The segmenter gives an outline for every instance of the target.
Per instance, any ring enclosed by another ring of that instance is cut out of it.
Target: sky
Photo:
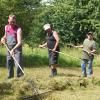
[[[49,1],[47,0],[41,0],[44,2]]]
[[[44,2],[45,3],[46,2],[50,2],[54,0],[42,0],[42,2]]]
[[[42,5],[43,4],[50,5],[51,2],[55,0],[41,0]]]

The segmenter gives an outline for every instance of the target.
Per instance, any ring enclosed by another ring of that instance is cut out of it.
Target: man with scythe
[[[43,27],[47,34],[46,38],[47,42],[42,45],[39,45],[39,47],[43,47],[47,46],[48,50],[49,64],[49,65],[51,68],[51,76],[56,76],[57,74],[57,66],[58,62],[59,50],[59,37],[57,32],[53,30],[52,29],[50,25],[51,24],[45,24]]]
[[[18,65],[18,64],[22,66],[22,30],[16,23],[16,16],[12,14],[10,15],[9,15],[8,19],[8,23],[5,27],[5,33],[3,37],[2,36],[1,41],[4,45],[5,44],[7,43],[7,47],[8,47],[10,51],[11,52],[7,51],[7,60],[6,64],[8,69],[8,79],[11,78],[15,77],[14,76],[14,62],[17,70],[16,74],[17,72],[17,77],[21,77],[23,74],[22,70],[20,70],[24,68],[21,67],[21,69]],[[15,62],[14,58],[13,60],[12,54],[16,60],[17,61]],[[18,62],[17,64],[16,62]]]

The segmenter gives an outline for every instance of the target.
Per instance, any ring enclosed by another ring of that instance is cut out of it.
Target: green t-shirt
[[[95,41],[93,40],[85,39],[83,43],[83,59],[87,59],[94,58],[94,55],[90,54],[90,52],[94,49],[96,49]]]

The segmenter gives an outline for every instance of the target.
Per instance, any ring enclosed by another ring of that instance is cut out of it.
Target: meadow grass
[[[7,69],[6,69],[2,67],[0,71],[0,100],[23,100],[21,99],[17,99],[21,96],[28,96],[33,94],[31,93],[33,93],[31,89],[35,86],[31,87],[30,82],[35,82],[36,86],[35,88],[39,90],[37,91],[40,93],[44,91],[51,90],[53,91],[49,93],[45,96],[44,94],[43,100],[78,100],[99,100],[100,98],[100,91],[99,93],[100,87],[100,74],[99,72],[100,68],[96,67],[97,68],[94,68],[95,77],[93,79],[91,78],[82,78],[80,77],[81,73],[81,69],[77,67],[78,68],[58,68],[58,76],[54,77],[49,77],[50,71],[50,69],[46,66],[44,67],[32,68],[25,68],[25,76],[21,78],[17,78],[15,75],[15,78],[11,79],[10,80],[6,79]],[[5,86],[3,85],[6,85],[3,92],[1,92],[1,87]],[[8,83],[11,85],[11,88],[6,86],[9,86]],[[84,85],[80,86],[80,84],[81,83]],[[34,99],[32,100],[36,100],[38,99]],[[86,88],[85,86],[86,84]],[[4,84],[5,83],[7,84]]]
[[[47,49],[35,48],[31,49],[31,47],[30,49],[28,45],[24,45],[23,50],[23,65],[26,67],[38,67],[42,66],[41,67],[45,65],[48,65],[48,51]],[[61,53],[59,55],[59,66],[62,67],[80,67],[82,54],[82,49],[69,48],[65,47],[66,48],[61,48],[60,51]],[[5,66],[6,64],[6,59],[5,55],[6,57],[6,52],[5,47],[1,46],[0,49],[0,66]],[[98,66],[100,65],[99,60],[100,62],[100,55],[96,55],[94,61],[94,67]]]
[[[7,68],[5,67],[6,61],[6,51],[4,47],[0,47],[0,87],[0,100],[21,100],[20,97],[22,97],[32,95],[33,91],[32,92],[32,87],[30,84],[31,81],[34,87],[34,81],[39,92],[48,90],[52,90],[52,92],[43,97],[43,100],[86,100],[99,100],[100,98],[100,92],[99,94],[100,86],[100,74],[99,69],[100,71],[99,64],[99,55],[96,56],[94,62],[94,78],[81,78],[81,69],[80,65],[81,61],[79,58],[81,58],[82,53],[81,49],[67,48],[61,48],[61,50],[59,50],[67,55],[60,54],[59,58],[59,62],[58,73],[57,77],[51,78],[53,77],[49,77],[50,73],[50,69],[48,66],[48,54],[47,49],[43,49],[37,48],[30,49],[26,44],[23,48],[24,66],[25,67],[24,72],[25,70],[25,76],[21,78],[17,78],[16,75],[16,68],[15,71],[15,76],[14,78],[10,80],[6,79],[7,75]],[[3,91],[1,87],[4,87]],[[74,58],[75,56],[76,58],[76,59]],[[5,88],[4,85],[5,85],[6,85]],[[79,85],[81,84],[82,86]]]

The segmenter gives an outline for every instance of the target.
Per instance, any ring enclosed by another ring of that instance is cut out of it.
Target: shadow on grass
[[[23,65],[26,67],[43,67],[44,65],[48,65],[48,58],[46,57],[42,57],[38,55],[31,55],[29,56],[23,56]]]
[[[24,55],[23,58],[23,66],[26,67],[42,67],[46,65],[47,67],[49,64],[48,57],[47,56],[33,55]],[[65,58],[66,59],[59,57],[59,66],[62,67],[80,67],[80,62],[78,61],[65,60],[67,59]],[[0,67],[2,67],[6,66],[6,56],[4,55],[0,55]]]
[[[58,73],[57,76],[61,76],[72,77],[81,77],[78,75],[70,73],[65,73],[67,74],[63,73]]]
[[[11,95],[13,95],[13,92],[9,91],[5,91],[5,92],[0,93],[0,100],[5,100],[5,97],[8,97]],[[8,100],[10,99],[8,98],[8,99]],[[6,100],[7,100],[7,99],[6,99]]]
[[[13,91],[7,90],[9,91],[6,91],[0,92],[0,95],[4,96],[4,95],[8,96],[6,95],[10,96],[8,95],[13,95]],[[0,100],[1,100],[1,99],[0,98]]]
[[[6,56],[0,54],[0,67],[2,67],[6,66]]]

